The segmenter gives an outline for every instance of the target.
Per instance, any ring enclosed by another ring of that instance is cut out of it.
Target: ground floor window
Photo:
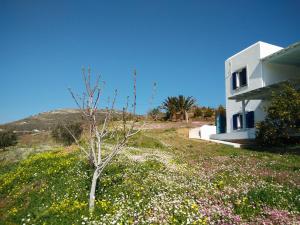
[[[242,113],[238,113],[233,115],[233,128],[234,130],[238,130],[244,128],[243,119],[243,115]],[[248,111],[250,112],[246,112],[245,114],[246,120],[245,118],[246,123],[246,125],[245,123],[246,128],[254,128],[254,111]]]
[[[235,130],[244,128],[243,127],[243,115],[241,114],[234,114],[233,117],[233,129]]]

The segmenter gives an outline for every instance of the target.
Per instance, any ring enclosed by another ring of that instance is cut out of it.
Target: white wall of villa
[[[228,99],[241,94],[277,83],[283,81],[295,79],[300,79],[300,67],[298,63],[299,52],[296,53],[296,59],[293,57],[293,63],[271,63],[266,59],[273,56],[278,53],[282,53],[285,49],[277,46],[262,42],[258,42],[225,60],[225,79],[226,101],[226,119],[227,127],[226,133],[222,134],[212,135],[212,138],[227,140],[234,139],[250,139],[255,137],[255,128],[246,128],[245,123],[241,129],[238,119],[238,129],[236,115],[239,114],[245,113],[253,111],[254,119],[253,119],[255,124],[265,118],[265,114],[264,109],[268,102],[264,100],[248,100],[240,101],[233,99]],[[298,43],[297,48],[297,52],[300,48]],[[246,123],[244,117],[242,122]],[[233,81],[233,76],[235,76],[235,81]],[[244,104],[244,108],[242,103],[242,101]]]
[[[264,86],[267,86],[272,84],[277,83],[281,81],[295,79],[299,79],[300,77],[300,68],[295,66],[289,65],[271,64],[263,63],[263,76]]]
[[[228,97],[250,91],[264,86],[263,78],[262,73],[262,64],[261,59],[283,48],[276,46],[261,42],[257,42],[257,43],[240,52],[226,60],[225,65],[225,74],[226,106],[227,112],[226,116],[227,120],[227,133],[234,132],[233,125],[233,114],[240,113],[242,112],[242,103],[235,100],[229,100]],[[255,123],[262,120],[265,116],[264,109],[263,111],[264,106],[260,100],[250,100],[246,105],[245,111],[254,111],[255,118]],[[247,85],[243,87],[233,90],[232,85],[232,73],[246,66],[247,76]],[[250,128],[248,129],[252,130],[255,128]],[[250,133],[254,133],[251,130]]]

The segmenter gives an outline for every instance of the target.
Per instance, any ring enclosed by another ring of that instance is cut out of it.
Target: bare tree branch
[[[81,146],[78,140],[68,127],[63,123],[62,124],[64,127],[70,134],[73,138],[78,147],[88,156],[89,155],[87,151],[86,151],[84,147]]]

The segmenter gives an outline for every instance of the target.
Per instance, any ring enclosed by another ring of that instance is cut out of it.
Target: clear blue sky
[[[112,94],[115,87],[120,91],[118,106],[122,105],[125,97],[131,90],[131,73],[135,67],[138,72],[138,113],[144,113],[148,110],[152,84],[155,80],[158,84],[155,102],[156,106],[168,96],[181,94],[195,97],[200,105],[215,106],[225,103],[224,90],[224,60],[244,48],[258,41],[263,41],[285,47],[300,40],[300,1],[259,1],[236,0],[218,1],[211,0],[201,1],[128,0],[124,1],[70,1],[52,0],[46,1],[0,0],[0,123],[15,120],[41,112],[59,108],[76,107],[67,91],[69,86],[78,91],[82,91],[81,67],[90,65],[94,73],[101,73],[107,83],[106,94]]]

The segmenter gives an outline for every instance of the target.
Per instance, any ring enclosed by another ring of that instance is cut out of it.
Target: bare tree
[[[89,67],[87,71],[84,68],[82,71],[85,88],[84,93],[80,96],[75,95],[73,91],[70,88],[69,90],[74,100],[81,112],[85,121],[88,125],[88,147],[82,145],[72,133],[68,130],[83,153],[88,160],[94,171],[91,183],[91,187],[89,197],[89,208],[90,212],[94,212],[95,198],[95,194],[97,182],[100,178],[102,173],[105,168],[120,151],[123,150],[129,138],[139,132],[142,128],[136,129],[136,71],[134,71],[133,78],[134,76],[133,89],[133,102],[131,107],[129,107],[129,98],[127,96],[126,105],[121,112],[122,124],[116,124],[112,119],[115,112],[115,103],[117,95],[117,89],[115,92],[112,100],[105,109],[105,116],[103,121],[101,124],[97,124],[97,118],[98,107],[101,97],[104,84],[100,81],[100,77],[99,75],[93,85],[91,79],[91,70]],[[110,152],[108,154],[104,154],[103,149],[103,145],[107,139],[111,139],[112,137],[115,141]]]

